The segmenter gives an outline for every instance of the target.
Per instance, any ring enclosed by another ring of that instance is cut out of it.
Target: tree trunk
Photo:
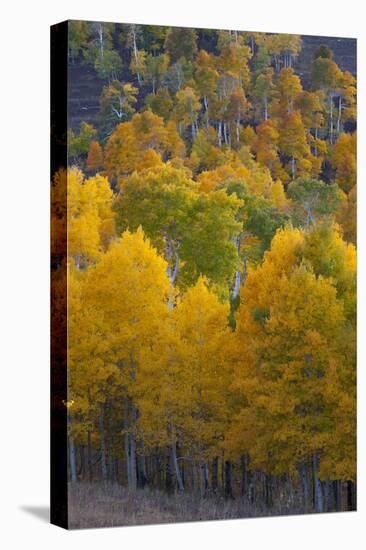
[[[104,43],[103,28],[102,24],[99,24],[98,29],[99,42],[100,48],[101,56],[102,60],[104,56]]]
[[[337,122],[337,135],[339,135],[340,131],[340,127],[342,111],[342,97],[340,94],[339,99],[338,113]]]
[[[91,482],[93,480],[92,455],[91,436],[91,432],[92,431],[88,430],[87,435],[87,465],[89,481]]]
[[[206,494],[208,486],[207,465],[206,463],[200,463],[200,495],[202,499],[206,497]]]
[[[273,500],[272,490],[273,484],[273,479],[272,475],[268,474],[267,476],[265,473],[265,484],[266,490],[265,488],[266,500],[266,506],[268,510],[271,506],[272,508]]]
[[[340,480],[334,480],[333,483],[334,494],[335,508],[336,511],[341,511],[342,509],[342,497],[341,484]]]
[[[130,452],[129,433],[128,406],[128,400],[126,397],[125,401],[124,418],[124,431],[125,429],[124,438],[124,449],[125,453],[126,465],[127,482],[129,489],[131,486],[131,479],[130,456]]]
[[[191,128],[192,142],[193,142],[195,138],[195,124],[193,123],[191,124]]]
[[[354,482],[350,481],[347,481],[347,509],[350,511],[355,511],[356,509],[356,495],[355,486]]]
[[[248,455],[244,454],[246,455],[242,455],[241,460],[241,474],[242,472],[241,481],[241,494],[243,497],[248,495]]]
[[[208,104],[208,100],[206,96],[205,95],[203,99],[204,103],[205,111],[206,125],[207,130],[209,127],[209,119]]]
[[[218,124],[218,144],[220,148],[222,145],[222,121],[220,120]]]
[[[305,513],[308,513],[310,508],[310,486],[309,473],[307,464],[303,464],[300,468],[300,473],[303,491],[303,495],[304,507]]]
[[[70,471],[70,477],[72,482],[76,482],[77,480],[76,465],[76,457],[74,440],[72,435],[69,435],[69,445],[68,443],[69,451]]]
[[[254,471],[251,477],[250,490],[250,501],[252,505],[255,505],[256,503],[257,489],[256,484],[257,486],[257,473],[255,472]]]
[[[323,503],[323,499],[322,488],[321,483],[318,477],[319,460],[318,459],[317,453],[314,449],[312,457],[313,478],[314,490],[314,504],[315,512],[320,513],[324,511]]]
[[[224,140],[226,146],[228,144],[227,133],[227,125],[225,121],[223,124],[223,126]]]
[[[108,471],[109,479],[113,481],[114,481],[115,477],[115,476],[114,465],[115,467],[113,456],[113,436],[114,430],[113,432],[112,411],[112,407],[111,403],[109,403],[108,410],[109,414],[108,423]]]
[[[136,450],[135,429],[137,417],[137,412],[136,408],[132,403],[131,408],[131,431],[129,440],[130,446],[130,451],[129,455],[130,461],[130,467],[131,483],[130,488],[135,491],[137,487],[137,482],[136,459]]]
[[[177,458],[176,444],[175,440],[171,445],[172,460],[176,479],[177,484],[179,492],[183,493],[184,491],[184,487],[182,478]]]
[[[314,150],[314,154],[317,158],[318,154],[318,148],[316,144],[315,143]],[[319,139],[318,138],[318,128],[315,128],[315,140]]]
[[[236,140],[238,144],[240,140],[240,120],[238,120],[236,124]]]
[[[100,404],[99,425],[100,446],[101,460],[101,468],[102,478],[104,482],[107,478],[107,474],[106,455],[105,438],[104,419],[104,408],[103,403],[101,406]]]
[[[84,480],[85,476],[85,446],[83,445],[82,444],[79,448],[79,466],[77,472],[77,478],[82,479]]]
[[[148,478],[146,468],[146,460],[143,447],[141,443],[139,446],[139,453],[137,457],[137,475],[138,485],[140,488],[144,488],[148,482]]]
[[[168,447],[168,453],[166,459],[166,467],[165,486],[167,491],[170,492],[173,490],[174,468],[172,454],[171,449],[172,448]]]
[[[212,460],[211,473],[211,485],[212,491],[215,495],[216,494],[218,490],[218,457],[216,457]]]
[[[329,130],[330,138],[330,144],[333,144],[333,95],[334,94],[330,93],[330,126]]]
[[[225,498],[227,499],[231,499],[233,498],[232,485],[232,466],[231,462],[226,460],[225,463]]]
[[[238,297],[240,289],[241,278],[241,274],[240,270],[235,271],[234,287],[232,293],[232,298],[235,299]],[[237,250],[238,255],[239,255],[240,247],[240,237],[233,237],[233,241],[235,246]]]
[[[267,489],[267,477],[265,473],[263,472],[261,475],[260,480],[261,484],[262,500],[263,504],[267,504],[268,500]]]
[[[196,477],[196,462],[193,448],[192,450],[191,453],[191,457],[192,475],[192,488],[194,493],[195,493],[197,488]]]
[[[332,507],[331,502],[331,489],[330,482],[329,480],[325,480],[322,484],[324,497],[324,511],[326,512],[330,512]]]
[[[165,258],[168,264],[166,271],[167,275],[170,281],[173,286],[175,284],[179,269],[179,256],[177,252],[174,247],[173,243],[169,236],[165,236],[165,244],[166,250],[165,254],[166,258]],[[173,265],[173,254],[174,256],[174,268]],[[172,304],[169,305],[172,307]]]

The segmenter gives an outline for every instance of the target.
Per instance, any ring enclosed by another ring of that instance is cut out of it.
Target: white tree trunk
[[[182,478],[178,462],[177,455],[176,447],[176,443],[175,439],[171,445],[172,460],[177,483],[179,492],[184,492],[184,487]]]
[[[291,162],[291,170],[292,180],[294,180],[295,176],[295,159],[296,158],[292,157]]]
[[[206,96],[205,95],[203,99],[204,103],[205,111],[206,123],[206,127],[208,130],[209,124],[209,119],[208,104],[208,100]]]
[[[104,34],[103,25],[101,24],[99,24],[98,29],[99,42],[100,48],[101,56],[102,60],[104,56]]]
[[[339,99],[338,115],[337,120],[337,135],[339,135],[340,131],[340,127],[342,111],[342,97],[340,94]]]
[[[321,483],[318,477],[319,460],[318,459],[317,453],[314,449],[312,457],[313,476],[314,488],[314,502],[315,512],[320,513],[324,511],[323,500],[323,495]]]
[[[218,124],[218,144],[220,148],[222,145],[222,121],[220,120]]]

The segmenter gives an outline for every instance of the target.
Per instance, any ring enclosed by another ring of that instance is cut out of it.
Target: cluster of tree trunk
[[[98,449],[91,445],[91,434],[89,434],[87,445],[76,445],[69,437],[69,478],[70,482],[87,481],[102,481],[121,484],[134,491],[147,486],[168,492],[188,493],[202,498],[221,497],[228,499],[241,499],[254,508],[270,512],[272,509],[284,513],[303,513],[356,510],[356,485],[353,481],[333,480],[320,480],[318,475],[319,459],[315,450],[308,462],[300,465],[296,474],[273,475],[268,473],[251,469],[249,455],[243,455],[239,461],[235,463],[225,458],[224,454],[204,462],[193,452],[183,456],[177,443],[161,448],[146,449],[141,442],[136,442],[131,432],[125,432],[121,439],[120,452],[116,452],[116,447],[102,420],[100,424],[100,444]]]

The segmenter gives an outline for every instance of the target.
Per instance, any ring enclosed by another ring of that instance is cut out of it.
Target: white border
[[[357,549],[363,547],[365,511],[365,468],[359,467],[359,512],[355,513],[163,526],[99,530],[67,533],[42,521],[23,510],[21,506],[45,506],[48,502],[49,462],[49,400],[48,257],[49,113],[49,26],[66,18],[180,25],[213,28],[235,28],[250,30],[358,37],[359,135],[359,276],[359,465],[366,465],[365,420],[365,315],[365,165],[361,154],[365,151],[365,44],[362,3],[355,0],[258,1],[172,0],[138,0],[134,2],[63,0],[49,2],[38,0],[20,2],[2,3],[1,32],[1,110],[0,126],[2,161],[0,174],[1,222],[0,275],[2,325],[1,334],[1,419],[2,423],[0,455],[2,480],[0,494],[1,540],[9,539],[4,548],[70,549],[110,547],[139,547],[179,549],[208,547],[221,549],[240,547],[282,549]]]

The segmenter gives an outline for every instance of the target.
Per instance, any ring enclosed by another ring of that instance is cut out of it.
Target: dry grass
[[[86,483],[69,484],[69,528],[73,529],[167,523],[260,517],[272,515],[285,515],[303,513],[303,511],[293,504],[288,503],[280,504],[270,510],[251,505],[242,499],[238,499],[226,501],[221,498],[211,497],[203,500],[190,494],[175,494],[169,495],[156,489],[142,489],[132,492],[118,484]]]

